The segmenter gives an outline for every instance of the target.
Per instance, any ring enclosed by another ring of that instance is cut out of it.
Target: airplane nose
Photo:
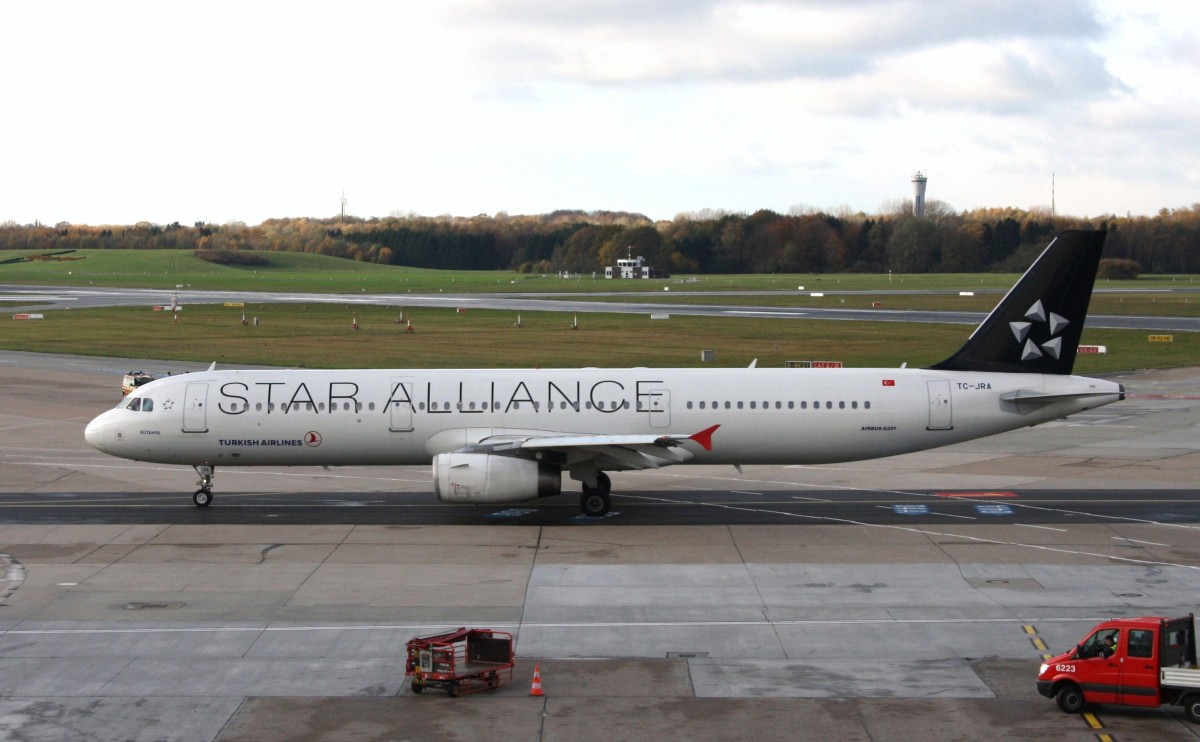
[[[84,435],[86,442],[94,448],[101,451],[105,451],[104,441],[104,433],[107,427],[104,420],[108,413],[104,413],[92,420],[85,428]]]

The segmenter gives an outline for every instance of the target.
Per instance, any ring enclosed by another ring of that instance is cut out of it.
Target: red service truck
[[[1108,620],[1096,625],[1085,639],[1071,650],[1050,659],[1041,666],[1036,687],[1043,697],[1054,698],[1064,713],[1080,713],[1088,703],[1154,707],[1166,704],[1182,704],[1189,719],[1200,724],[1200,669],[1196,669],[1197,647],[1194,616],[1190,614],[1180,618],[1148,617]]]

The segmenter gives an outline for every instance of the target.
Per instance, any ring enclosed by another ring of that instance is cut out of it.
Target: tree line
[[[928,203],[925,217],[912,217],[910,205],[902,202],[886,214],[832,214],[814,211],[781,214],[763,209],[752,214],[701,211],[658,222],[634,213],[566,211],[524,216],[428,217],[412,215],[365,219],[352,217],[272,219],[253,227],[240,223],[109,226],[0,224],[0,250],[49,251],[114,248],[195,250],[199,256],[231,264],[251,265],[258,261],[228,254],[239,251],[298,251],[384,264],[443,269],[593,273],[628,255],[645,257],[650,265],[677,274],[702,273],[974,272],[1023,270],[1058,231],[1074,228],[1097,228],[1109,231],[1105,257],[1131,261],[1147,273],[1200,273],[1200,204],[1147,216],[1083,218],[1051,214],[1043,210],[994,208],[955,212],[936,201]]]

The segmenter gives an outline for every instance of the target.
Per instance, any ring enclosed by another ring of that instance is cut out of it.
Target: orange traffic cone
[[[544,694],[541,683],[540,672],[540,666],[535,664],[535,667],[530,694],[532,696],[543,696]]]

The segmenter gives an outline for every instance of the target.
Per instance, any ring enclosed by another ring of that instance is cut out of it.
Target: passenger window
[[[1153,656],[1153,632],[1148,630],[1131,630],[1129,633],[1128,644],[1128,653],[1130,657],[1149,658]]]

